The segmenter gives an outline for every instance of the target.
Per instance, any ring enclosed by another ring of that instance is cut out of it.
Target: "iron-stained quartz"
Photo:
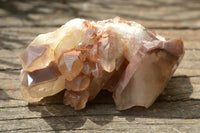
[[[20,75],[21,83],[22,84],[21,91],[23,98],[29,102],[37,102],[45,97],[54,95],[60,91],[65,90],[64,99],[63,101],[65,105],[71,105],[74,109],[79,110],[85,108],[87,102],[94,99],[103,88],[113,93],[113,97],[118,110],[124,110],[136,106],[143,106],[147,108],[150,106],[163,91],[184,55],[184,47],[181,39],[166,40],[152,31],[146,29],[141,25],[133,21],[129,21],[116,17],[117,18],[95,22],[82,19],[73,19],[68,22],[53,32],[37,36],[29,46],[23,51],[19,57],[23,68]]]

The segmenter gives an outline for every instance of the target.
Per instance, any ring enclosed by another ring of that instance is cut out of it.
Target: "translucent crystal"
[[[87,101],[94,99],[103,88],[113,93],[113,97],[116,104],[117,109],[122,110],[130,108],[134,106],[140,106],[149,107],[163,91],[166,85],[182,59],[184,54],[184,47],[181,39],[174,39],[167,41],[162,37],[158,35],[153,31],[147,30],[141,25],[133,21],[128,21],[117,17],[112,19],[95,22],[82,19],[75,19],[71,20],[53,32],[42,34],[36,37],[20,56],[20,60],[23,68],[21,75],[21,84],[22,82],[21,93],[23,98],[29,102],[35,102],[39,101],[44,97],[53,95],[66,88],[66,91],[64,97],[64,104],[73,106],[77,110],[83,109],[86,105]]]
[[[107,31],[106,33],[103,33],[102,37],[99,41],[100,45],[99,47],[100,63],[103,69],[108,72],[112,72],[115,68],[116,59],[119,57],[120,57],[120,53],[118,51],[118,47],[117,42],[114,35],[111,31]]]
[[[147,108],[152,104],[161,93],[164,89],[167,83],[171,77],[176,68],[183,56],[184,51],[182,42],[179,38],[165,42],[161,41],[154,41],[149,44],[144,44],[137,52],[128,65],[118,83],[115,89],[114,95],[114,99],[118,110],[122,110],[127,109],[134,106],[143,106]],[[177,55],[181,59],[177,60]],[[128,97],[129,94],[132,97]]]
[[[75,19],[70,21],[64,25],[56,32],[55,37],[59,35],[56,34],[58,34],[63,37],[61,39],[60,37],[56,48],[55,49],[55,54],[56,58],[59,58],[62,54],[63,51],[70,50],[76,47],[79,41],[84,34],[87,30],[88,28],[86,24],[85,26],[85,22],[87,22],[83,19]],[[63,33],[64,35],[64,36],[62,35]]]
[[[53,51],[50,47],[49,45],[31,45],[27,47],[19,57],[23,67],[23,70],[27,71],[31,71],[30,72],[35,70],[43,68],[49,65],[49,63],[53,61],[54,60]]]
[[[64,96],[64,101],[63,101],[65,105],[72,105],[70,106],[74,107],[75,110],[79,110],[85,108],[86,104],[88,100],[89,94],[87,90],[76,92],[66,90]]]
[[[103,71],[101,66],[97,63],[94,63],[92,67],[92,75],[95,77],[102,77],[102,75]]]
[[[27,90],[26,91],[24,94],[23,92],[24,98],[28,98],[28,96],[25,96],[26,94],[31,96],[33,98],[42,98],[44,97],[53,95],[59,92],[65,88],[65,81],[64,76],[61,75],[57,68],[56,64],[53,61],[49,66],[43,69],[37,70],[32,72],[28,72],[24,71],[21,73],[21,78],[22,86],[23,90]]]
[[[82,74],[81,74],[75,78],[71,81],[66,80],[66,88],[67,90],[76,91],[82,91],[88,88],[88,87],[90,83],[90,78],[89,77]]]
[[[21,92],[22,98],[27,101],[31,103],[40,101],[43,97],[37,98],[35,98],[31,97],[28,91],[28,89],[27,85],[28,81],[26,80],[29,80],[25,77],[27,77],[27,73],[23,71],[21,71],[20,76],[21,86],[21,90],[20,88]]]
[[[97,40],[96,36],[96,32],[97,28],[96,27],[92,27],[90,23],[91,22],[86,21],[85,23],[87,26],[86,25],[87,29],[87,30],[80,39],[77,45],[76,44],[76,49],[81,50],[85,50],[93,46],[94,44]]]
[[[130,80],[123,92],[121,92],[121,95],[122,99],[117,97],[115,102],[116,102],[118,109],[126,109],[137,105],[147,107],[149,107],[155,100],[160,94],[163,90],[169,78],[170,73],[175,61],[172,56],[163,51],[158,51],[158,53],[147,54],[140,63],[137,70],[134,74],[134,75]],[[131,97],[126,97],[127,95],[131,95]],[[126,102],[129,101],[128,103]]]
[[[81,71],[83,67],[83,63],[80,59],[79,57],[81,56],[81,52],[79,51],[67,51],[69,52],[64,52],[59,61],[58,62],[58,67],[60,71],[68,81],[70,81],[74,79]]]
[[[104,71],[105,72],[102,72],[100,77],[95,77],[91,79],[90,84],[88,88],[89,96],[89,100],[93,100],[100,91],[102,88],[103,90],[103,88],[108,80],[110,79],[113,73],[114,72],[109,73]]]
[[[83,68],[81,72],[86,75],[90,75],[92,71],[92,63],[88,61],[85,61],[84,64]]]

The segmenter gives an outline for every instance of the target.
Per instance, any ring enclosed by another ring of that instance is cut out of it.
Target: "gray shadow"
[[[28,104],[28,107],[30,111],[34,111],[39,112],[41,113],[41,117],[51,126],[54,132],[58,132],[61,130],[70,130],[75,129],[82,126],[85,122],[87,120],[87,116],[84,115],[86,110],[76,111],[72,108],[68,106],[66,106],[62,103],[64,92],[64,91],[61,92],[53,96],[47,97],[42,100],[38,103],[34,104]]]
[[[0,89],[0,100],[12,100],[14,98],[9,97],[5,91],[4,93],[4,89]]]

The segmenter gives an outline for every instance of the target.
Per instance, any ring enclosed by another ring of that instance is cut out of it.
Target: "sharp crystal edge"
[[[83,19],[73,19],[68,22],[53,32],[42,34],[36,37],[27,48],[23,51],[19,57],[23,68],[20,75],[21,85],[21,91],[23,99],[29,102],[39,102],[43,97],[51,96],[65,89],[63,100],[64,105],[71,105],[75,110],[79,110],[85,108],[87,102],[94,99],[101,89],[105,89],[113,93],[113,97],[118,110],[123,110],[128,109],[134,106],[143,106],[147,108],[152,105],[155,100],[163,91],[184,55],[184,48],[183,41],[179,38],[170,40],[166,40],[162,37],[158,35],[153,31],[145,29],[143,26],[133,21],[129,21],[116,17],[116,18],[96,22]]]

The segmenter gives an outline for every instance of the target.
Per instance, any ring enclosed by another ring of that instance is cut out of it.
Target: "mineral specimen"
[[[42,98],[53,95],[65,89],[64,100],[64,105],[70,105],[77,110],[83,109],[88,101],[94,99],[101,89],[106,89],[113,93],[113,97],[118,110],[124,110],[136,106],[143,106],[147,108],[151,105],[162,92],[182,59],[184,54],[184,47],[181,39],[174,39],[167,41],[162,37],[158,35],[153,31],[148,30],[139,24],[133,21],[128,21],[115,17],[117,18],[97,22],[89,21],[82,19],[75,19],[71,20],[55,31],[46,34],[42,34],[35,38],[31,44],[26,48],[20,56],[20,60],[23,68],[20,76],[22,86],[21,91],[23,98],[29,102],[36,102],[41,100]]]

